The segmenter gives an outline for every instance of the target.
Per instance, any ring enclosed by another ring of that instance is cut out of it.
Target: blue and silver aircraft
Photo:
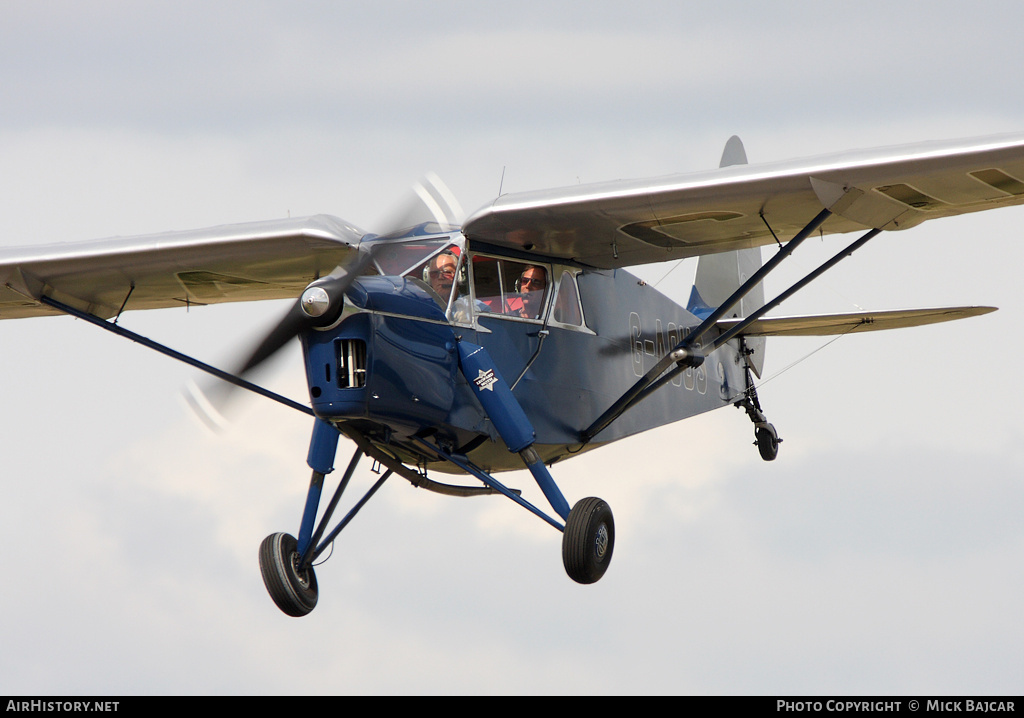
[[[773,308],[883,231],[905,230],[931,219],[1024,203],[1024,135],[908,146],[757,166],[749,165],[738,137],[729,139],[718,170],[636,181],[622,181],[500,196],[456,225],[456,203],[437,181],[418,185],[420,212],[377,235],[327,215],[97,241],[0,251],[0,319],[70,314],[195,366],[223,381],[193,398],[197,405],[222,402],[218,387],[243,387],[310,415],[312,434],[307,460],[312,476],[296,534],[273,533],[259,547],[259,561],[265,585],[277,606],[289,616],[307,615],[318,603],[314,563],[389,476],[398,476],[425,490],[461,497],[502,494],[562,532],[563,565],[571,579],[584,584],[600,580],[611,562],[616,537],[612,511],[601,498],[587,497],[570,504],[552,477],[562,460],[644,431],[721,407],[740,406],[753,424],[755,444],[764,460],[775,460],[781,440],[759,404],[756,381],[763,372],[766,336],[842,334],[947,321],[993,311],[987,306],[768,318]],[[118,325],[123,311],[282,298],[297,300],[290,311],[236,368],[217,369]],[[832,258],[768,302],[762,280],[811,235],[860,233]],[[249,372],[297,336],[302,345],[309,393],[309,404],[282,397],[248,381]],[[677,305],[623,268],[698,257],[694,283],[687,306]],[[379,477],[339,522],[332,519],[361,457],[371,458]],[[525,469],[533,475],[549,506],[536,506],[496,477],[502,472]],[[326,507],[320,499],[342,435],[356,446]],[[770,260],[762,262],[763,246],[772,248]]]

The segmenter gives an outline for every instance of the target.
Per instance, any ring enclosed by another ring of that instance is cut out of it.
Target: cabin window
[[[575,326],[582,326],[583,322],[582,310],[574,274],[568,271],[563,271],[559,284],[558,290],[553,309],[552,320],[557,323]]]
[[[477,314],[502,316],[536,320],[542,319],[549,293],[550,271],[547,266],[490,257],[476,256],[472,262],[474,309]]]

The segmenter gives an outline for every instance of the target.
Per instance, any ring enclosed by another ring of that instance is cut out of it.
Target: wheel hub
[[[595,552],[598,559],[603,559],[608,547],[609,539],[609,534],[606,524],[602,523],[598,529],[595,538]]]
[[[291,559],[292,571],[303,589],[308,589],[310,585],[309,576],[308,572],[300,569],[301,555],[297,552],[292,552]]]

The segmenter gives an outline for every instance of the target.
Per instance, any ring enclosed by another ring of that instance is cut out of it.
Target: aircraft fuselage
[[[341,320],[331,328],[307,333],[303,338],[312,406],[317,415],[342,427],[349,425],[406,461],[444,472],[456,470],[451,464],[427,455],[411,441],[413,436],[427,436],[489,471],[522,469],[519,455],[509,452],[475,397],[475,389],[459,369],[458,341],[467,341],[484,347],[536,431],[535,448],[548,464],[581,451],[580,433],[702,320],[625,270],[599,270],[531,260],[529,266],[542,266],[551,280],[536,319],[501,313],[485,305],[484,275],[497,263],[510,273],[516,261],[496,254],[460,247],[460,266],[469,268],[462,291],[464,312],[454,311],[460,301],[440,299],[416,270],[402,275],[360,277],[349,291]],[[745,364],[735,340],[712,352],[702,365],[686,370],[598,434],[587,449],[735,402],[746,388]],[[511,289],[502,297],[506,307],[517,301]],[[580,303],[567,311],[567,297]]]

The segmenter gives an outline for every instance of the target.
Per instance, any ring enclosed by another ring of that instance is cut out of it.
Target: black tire
[[[279,609],[289,616],[298,617],[305,616],[315,608],[318,598],[318,586],[314,570],[311,566],[302,571],[296,570],[301,557],[297,550],[297,540],[291,535],[284,533],[276,533],[265,538],[260,547],[259,560],[262,577],[269,594]]]
[[[765,461],[772,461],[778,456],[778,447],[779,441],[772,427],[771,431],[770,429],[758,427],[755,431],[755,439],[761,458]]]
[[[581,584],[595,583],[604,575],[611,561],[615,538],[614,521],[610,507],[602,499],[591,497],[582,499],[575,504],[570,512],[563,535],[562,546],[563,565],[570,578]]]

